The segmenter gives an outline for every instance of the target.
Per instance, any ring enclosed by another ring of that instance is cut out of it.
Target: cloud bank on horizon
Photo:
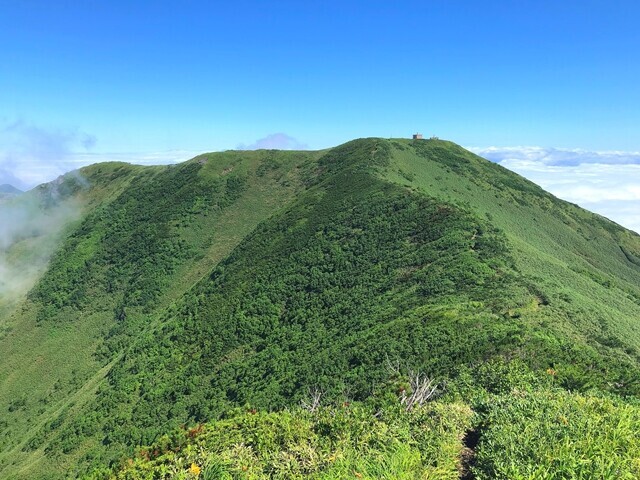
[[[50,181],[67,172],[95,163],[110,161],[119,161],[144,165],[170,164],[185,161],[198,155],[202,151],[179,150],[139,153],[106,153],[93,151],[97,142],[97,138],[78,129],[49,129],[20,120],[10,123],[0,124],[0,185],[8,184],[23,190],[27,190],[39,184]],[[240,150],[275,149],[286,150],[308,150],[308,145],[285,133],[272,133],[249,144],[241,144],[236,147]]]
[[[471,151],[522,175],[560,198],[577,204],[587,209],[600,214],[628,228],[640,233],[640,152],[604,151],[590,151],[578,149],[565,149],[538,147],[470,147]]]

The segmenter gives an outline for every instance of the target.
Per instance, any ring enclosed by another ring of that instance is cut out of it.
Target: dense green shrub
[[[227,207],[239,197],[245,187],[245,178],[240,175],[232,175],[221,178],[207,178],[199,175],[202,164],[193,162],[165,169],[153,175],[142,173],[135,177],[130,188],[124,191],[116,200],[96,210],[86,218],[53,260],[49,269],[30,296],[43,304],[39,318],[45,320],[54,316],[56,311],[64,307],[82,308],[94,300],[96,293],[105,293],[119,299],[119,310],[128,305],[139,306],[150,306],[168,286],[169,279],[181,262],[194,253],[181,235],[181,228],[188,227],[193,217]]]
[[[310,196],[283,214],[259,227],[229,258],[167,314],[160,330],[150,333],[110,372],[110,387],[99,394],[99,408],[108,414],[104,429],[107,443],[129,445],[138,440],[149,442],[169,425],[210,419],[229,405],[249,402],[262,408],[281,408],[300,398],[307,388],[318,385],[335,398],[348,390],[351,396],[362,399],[369,395],[374,384],[386,376],[384,357],[391,354],[433,374],[446,374],[454,365],[491,355],[509,343],[508,336],[518,330],[517,322],[503,320],[497,314],[526,300],[527,290],[519,285],[501,235],[459,208],[381,184],[368,175],[334,178],[324,194]],[[454,296],[459,307],[466,302],[485,302],[489,307],[470,307],[470,313],[445,313]],[[501,322],[491,333],[494,342],[488,342],[484,328]]]
[[[267,413],[251,409],[239,410],[224,420],[176,432],[170,437],[166,436],[153,446],[140,449],[137,456],[113,472],[95,472],[90,478],[119,480],[206,479],[303,479],[331,479],[352,478],[375,479],[458,479],[459,459],[463,447],[461,440],[471,421],[471,411],[465,405],[432,403],[408,413],[397,406],[378,412],[357,404],[322,408],[312,413],[299,409],[274,413]]]

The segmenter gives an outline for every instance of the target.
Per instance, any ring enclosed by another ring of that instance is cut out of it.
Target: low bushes
[[[552,391],[544,390],[535,392],[515,391],[508,395],[491,398],[478,407],[478,412],[482,419],[481,436],[477,451],[475,472],[478,479],[599,479],[640,479],[640,410],[638,406],[610,398],[575,394],[564,391]]]

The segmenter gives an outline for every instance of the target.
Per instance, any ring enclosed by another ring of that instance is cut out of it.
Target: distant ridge
[[[17,195],[23,193],[23,191],[9,184],[2,184],[4,185],[0,185],[0,196]]]

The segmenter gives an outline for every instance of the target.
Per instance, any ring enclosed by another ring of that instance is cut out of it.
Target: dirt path
[[[463,439],[464,447],[460,455],[460,480],[474,480],[475,477],[472,470],[475,463],[476,449],[480,438],[480,434],[477,430],[473,429],[467,431]]]

